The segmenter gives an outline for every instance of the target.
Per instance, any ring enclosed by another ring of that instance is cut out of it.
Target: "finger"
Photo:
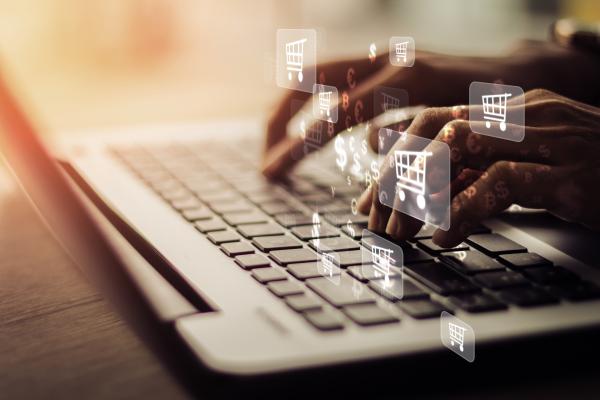
[[[462,242],[471,232],[477,226],[486,219],[499,213],[514,203],[527,207],[535,207],[554,208],[554,197],[551,192],[557,177],[555,167],[533,163],[518,163],[506,161],[501,161],[492,165],[478,180],[454,197],[451,208],[451,227],[447,232],[439,229],[434,233],[433,241],[437,244],[444,247],[453,247]]]
[[[392,210],[387,206],[381,203],[379,199],[379,187],[377,183],[371,184],[371,206],[369,214],[368,229],[374,232],[378,232],[383,233],[385,231],[390,214]]]

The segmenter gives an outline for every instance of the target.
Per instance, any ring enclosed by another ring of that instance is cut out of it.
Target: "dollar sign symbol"
[[[320,220],[318,212],[314,212],[312,218],[312,223],[313,223],[311,232],[314,239],[314,243],[317,248],[319,248],[320,238],[319,232]]]
[[[353,169],[354,173],[359,174],[361,169],[360,161],[360,157],[359,153],[354,153],[353,156],[354,163],[353,165]]]
[[[344,145],[344,140],[341,136],[337,136],[335,142],[334,146],[336,154],[337,154],[336,163],[342,172],[344,170],[347,163],[347,157],[346,152],[344,148],[345,144]]]
[[[366,139],[363,139],[361,143],[361,148],[363,155],[366,155],[367,153],[368,148],[367,147],[367,143]]]
[[[355,237],[355,231],[352,225],[352,224],[351,220],[348,220],[347,223],[347,229],[348,231],[351,235],[351,237]]]
[[[376,53],[377,49],[375,43],[371,43],[369,47],[369,60],[372,62],[374,62],[376,58]]]
[[[352,184],[351,177],[349,176],[348,175],[346,179],[348,186],[351,186]]]
[[[377,162],[375,160],[371,162],[371,171],[373,175],[373,179],[377,182],[379,181],[380,174],[379,169]]]
[[[345,90],[342,94],[342,107],[345,112],[348,110],[349,106],[349,96],[347,92]]]

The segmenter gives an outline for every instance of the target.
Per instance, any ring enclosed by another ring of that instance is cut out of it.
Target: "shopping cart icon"
[[[405,64],[407,61],[408,45],[409,41],[402,41],[404,42],[395,43],[395,53],[397,62],[398,62],[402,59]]]
[[[286,62],[288,74],[288,80],[292,80],[292,72],[298,72],[297,77],[299,82],[303,82],[303,74],[302,72],[303,68],[304,48],[304,44],[308,39],[302,39],[292,42],[286,43],[285,47],[286,57]]]
[[[398,181],[398,196],[402,202],[407,198],[404,189],[417,194],[417,205],[422,211],[425,207],[426,203],[425,199],[426,179],[426,165],[427,157],[432,155],[432,152],[418,151],[401,151],[395,151],[396,174]]]
[[[450,344],[453,348],[456,342],[459,347],[460,351],[463,352],[464,350],[464,334],[467,329],[451,322],[448,322],[448,331],[450,340]]]
[[[485,125],[488,130],[491,126],[491,121],[499,122],[500,130],[504,132],[506,128],[507,99],[513,94],[510,93],[502,93],[504,94],[482,95],[482,99],[484,119],[486,120]]]
[[[393,254],[393,250],[381,246],[371,245],[371,254],[374,267],[377,271],[383,274],[386,278],[389,276],[390,270],[391,265],[394,264],[394,259],[390,256]]]
[[[328,117],[330,116],[330,112],[331,98],[332,91],[322,91],[324,92],[319,92],[319,109],[322,115],[325,112]]]
[[[322,144],[323,121],[319,120],[315,120],[312,124],[306,131],[304,136],[305,144],[306,146],[314,148],[320,148]]]
[[[386,112],[392,109],[400,108],[400,99],[382,92],[383,101],[382,104],[383,111]]]

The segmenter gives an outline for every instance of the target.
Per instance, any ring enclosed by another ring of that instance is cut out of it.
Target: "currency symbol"
[[[352,184],[351,177],[349,176],[348,175],[346,179],[348,186],[351,186]]]
[[[485,203],[488,210],[492,210],[496,205],[496,197],[493,193],[489,192],[486,192],[484,195]]]
[[[312,236],[314,239],[314,243],[317,248],[319,248],[320,241],[319,228],[320,224],[320,220],[318,212],[314,212],[312,218],[312,227],[311,232]]]
[[[373,175],[373,179],[377,182],[379,181],[380,174],[379,169],[377,162],[375,160],[371,162],[371,168],[370,166]]]
[[[349,96],[347,92],[345,91],[343,92],[342,93],[342,107],[345,112],[348,110],[349,106]]]
[[[334,148],[337,155],[336,162],[341,171],[344,171],[345,167],[347,163],[347,157],[346,152],[344,148],[345,144],[344,145],[344,140],[341,136],[337,136],[335,140]]]
[[[382,190],[379,193],[379,202],[382,204],[388,204],[388,196],[386,191]]]
[[[367,147],[367,143],[366,139],[363,139],[361,143],[361,148],[363,155],[366,155],[367,153],[368,148]]]
[[[370,186],[371,188],[372,182],[372,177],[370,172],[368,171],[366,171],[365,174],[365,184],[369,190]]]
[[[375,43],[371,43],[369,47],[369,57],[368,55],[369,60],[373,63],[375,61],[376,57],[376,53],[377,49]]]
[[[351,203],[351,211],[353,215],[357,215],[357,200],[356,198],[352,198]]]
[[[305,140],[306,136],[306,130],[305,121],[303,120],[301,120],[300,125],[300,135],[303,140]]]
[[[362,113],[364,107],[363,104],[362,100],[357,100],[354,108],[355,119],[357,123],[361,123],[363,122],[363,118]]]
[[[467,148],[471,154],[477,154],[482,151],[482,147],[479,143],[479,138],[476,134],[472,133],[470,133],[467,138]]]
[[[335,187],[333,186],[331,186],[331,194],[332,198],[335,197]]]
[[[498,197],[501,199],[505,199],[509,196],[509,191],[507,187],[506,182],[502,181],[498,181],[495,185],[495,189]]]
[[[350,132],[352,131],[352,127],[351,116],[349,115],[347,115],[345,121],[346,125],[346,129]]]
[[[348,85],[352,90],[356,85],[355,74],[355,70],[351,67],[350,67],[347,72],[347,81]]]
[[[355,149],[354,151],[354,145],[355,139],[354,137],[350,137],[349,144],[349,148],[350,152],[354,153]]]
[[[360,161],[360,157],[359,153],[354,153],[353,156],[354,163],[352,169],[353,167],[353,171],[355,174],[359,174],[361,169]]]
[[[355,237],[355,231],[352,224],[351,220],[348,220],[346,226],[347,224],[347,228],[348,232],[351,234],[351,237]]]
[[[545,158],[549,158],[551,152],[548,146],[543,144],[539,146],[538,150],[541,156]]]

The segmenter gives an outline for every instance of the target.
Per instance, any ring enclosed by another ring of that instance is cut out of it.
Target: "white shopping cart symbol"
[[[372,262],[373,260],[374,268],[380,272],[387,278],[389,275],[391,265],[395,262],[391,256],[393,254],[393,250],[378,246],[372,245],[371,248]]]
[[[424,209],[426,204],[425,198],[426,178],[426,165],[427,157],[432,155],[432,152],[414,151],[395,151],[396,174],[398,179],[398,194],[401,201],[405,201],[406,195],[403,189],[417,194],[417,204],[420,209]]]
[[[401,62],[400,61],[401,58],[405,64],[407,60],[408,45],[409,41],[403,41],[405,42],[400,42],[395,44],[395,53],[397,62]]]
[[[400,108],[400,100],[397,98],[389,95],[385,93],[382,93],[383,101],[382,107],[384,111],[385,112],[386,112],[391,109]]]
[[[334,269],[334,255],[330,253],[323,253],[322,255],[321,262],[325,273],[331,277],[333,277]]]
[[[453,348],[455,343],[459,346],[460,351],[463,352],[464,350],[464,334],[467,329],[456,324],[449,322],[448,325],[448,331],[450,340],[450,344]]]
[[[297,41],[286,43],[285,47],[286,55],[286,60],[288,75],[288,80],[292,80],[292,72],[298,72],[298,81],[302,83],[303,77],[303,58],[304,44],[308,39],[302,39]]]
[[[319,92],[319,109],[321,113],[321,115],[324,111],[329,118],[330,115],[330,111],[331,97],[332,91],[328,91],[324,92]]]
[[[506,128],[507,98],[511,96],[511,93],[502,93],[504,94],[486,95],[482,95],[482,99],[484,119],[486,120],[485,125],[488,130],[491,126],[491,121],[499,122],[500,130],[505,132]]]

